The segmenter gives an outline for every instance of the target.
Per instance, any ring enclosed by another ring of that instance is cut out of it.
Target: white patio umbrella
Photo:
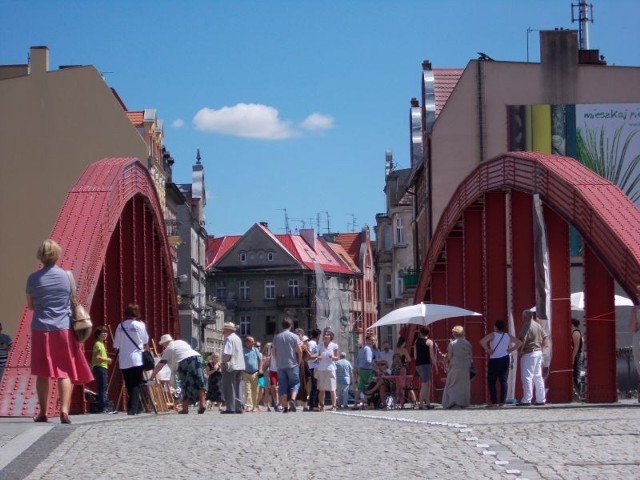
[[[570,297],[571,309],[577,311],[584,311],[585,306],[584,301],[585,296],[583,291],[572,293]],[[618,295],[614,295],[614,306],[633,306],[633,302],[628,298]]]
[[[583,291],[578,292],[570,294],[570,304],[571,310],[576,311],[584,311],[584,300],[585,296]],[[614,295],[614,306],[633,306],[633,302],[629,298],[622,296],[618,295]],[[536,308],[535,306],[529,310],[535,312]]]
[[[482,316],[479,313],[458,307],[448,305],[419,303],[419,304],[403,307],[396,309],[384,316],[370,327],[374,328],[387,325],[402,324],[416,324],[426,326],[438,320],[454,317],[467,316]]]

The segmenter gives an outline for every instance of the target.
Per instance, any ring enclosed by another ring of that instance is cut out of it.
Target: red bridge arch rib
[[[548,384],[550,401],[570,401],[572,394],[569,342],[571,313],[569,300],[570,288],[569,225],[578,230],[583,240],[584,289],[586,293],[585,325],[587,336],[587,400],[595,402],[616,401],[616,384],[614,280],[637,302],[635,286],[640,284],[640,210],[615,186],[572,158],[532,152],[506,153],[479,165],[459,186],[442,215],[425,257],[415,296],[415,302],[449,303],[482,312],[484,316],[439,321],[432,327],[432,333],[444,351],[452,325],[464,323],[481,374],[472,383],[472,403],[486,402],[484,366],[485,358],[478,345],[478,339],[492,330],[493,322],[499,318],[506,319],[509,311],[515,312],[516,331],[520,326],[519,312],[535,304],[533,259],[532,210],[533,195],[538,194],[543,203],[549,250],[552,291],[552,337],[554,341]],[[410,326],[406,333],[412,339],[415,333],[415,326]],[[437,389],[442,388],[442,381],[439,377],[435,383]]]
[[[155,338],[167,332],[175,335],[179,332],[177,301],[172,263],[161,206],[150,173],[136,158],[107,158],[90,165],[67,195],[50,236],[61,244],[64,253],[58,264],[65,269],[72,270],[77,280],[79,301],[89,307],[94,326],[106,325],[113,331],[121,320],[124,307],[130,303],[140,304],[150,337]],[[37,409],[37,398],[35,392],[35,377],[30,376],[30,330],[31,312],[24,307],[16,338],[0,388],[0,416],[32,417]],[[76,387],[72,398],[71,413],[85,413],[83,389]],[[58,412],[57,393],[52,381],[47,411],[51,417]],[[116,375],[117,383],[109,394],[116,401],[121,385],[119,375]],[[94,339],[85,342],[85,353],[90,360]]]

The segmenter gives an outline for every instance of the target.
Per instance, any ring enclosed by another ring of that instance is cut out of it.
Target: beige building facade
[[[379,318],[398,308],[413,304],[418,272],[416,268],[414,216],[413,195],[407,192],[412,171],[411,169],[395,169],[392,152],[388,151],[385,157],[385,182],[386,212],[376,214],[376,249],[375,260],[378,295],[378,314]],[[379,341],[389,341],[391,345],[395,344],[399,335],[400,325],[392,325],[379,328]]]
[[[48,47],[31,47],[28,64],[22,65],[0,66],[0,157],[3,169],[3,187],[0,191],[2,232],[0,236],[0,252],[4,273],[0,287],[0,302],[3,306],[3,325],[7,334],[14,337],[25,302],[25,284],[27,276],[37,267],[36,252],[39,245],[50,233],[66,195],[88,165],[105,157],[135,157],[145,161],[147,157],[147,145],[128,119],[122,104],[94,66],[74,66],[51,70]]]

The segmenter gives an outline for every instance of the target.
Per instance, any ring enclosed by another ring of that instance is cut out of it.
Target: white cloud
[[[181,128],[183,127],[185,123],[184,120],[180,119],[176,119],[171,123],[171,127],[176,128]]]
[[[314,112],[305,119],[300,125],[300,127],[306,130],[313,132],[326,130],[330,129],[334,127],[334,119],[332,116]]]
[[[290,123],[280,119],[278,110],[267,105],[240,103],[230,107],[225,106],[217,110],[204,107],[197,112],[193,119],[193,123],[196,129],[201,130],[251,138],[268,139],[284,139],[295,136],[295,131],[291,128]]]

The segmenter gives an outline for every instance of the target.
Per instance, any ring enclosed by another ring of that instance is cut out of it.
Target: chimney
[[[577,103],[578,48],[578,38],[576,30],[567,30],[558,29],[551,31],[540,31],[540,58],[542,74],[542,86],[544,93],[544,103],[551,104],[572,104]]]
[[[312,228],[302,228],[304,229],[300,229],[300,235],[305,241],[312,249],[315,253],[315,241],[316,239],[315,234],[315,230]]]
[[[44,46],[34,46],[30,48],[29,63],[29,74],[38,74],[45,73],[49,71],[49,51],[48,47]]]
[[[432,70],[432,63],[428,60],[424,60],[422,63],[422,65],[423,71],[428,70]]]
[[[578,42],[577,31],[573,30],[556,29],[547,31],[540,31],[540,50],[541,64],[548,65],[552,68],[563,68],[561,69],[574,68],[578,63]]]
[[[386,150],[385,155],[385,179],[389,176],[393,169],[393,154],[391,150]]]
[[[268,229],[268,222],[264,221],[258,223],[260,224],[260,225],[267,229]]]

